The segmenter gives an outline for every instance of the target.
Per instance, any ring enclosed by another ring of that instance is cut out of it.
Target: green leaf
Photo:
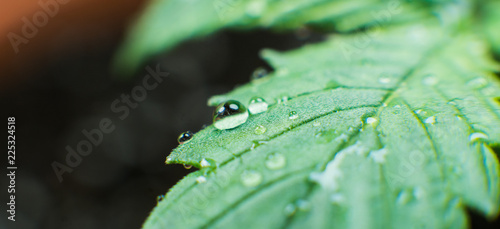
[[[427,17],[432,14],[439,16],[425,1],[404,2],[400,1],[368,0],[354,2],[347,0],[334,1],[328,0],[296,0],[292,1],[270,0],[154,0],[148,7],[140,19],[135,25],[130,35],[116,56],[114,69],[122,74],[129,75],[148,57],[171,48],[182,41],[209,34],[223,28],[231,28],[242,29],[258,27],[269,28],[277,30],[293,29],[308,25],[329,30],[333,27],[340,31],[351,31],[355,29],[378,25],[396,24]]]
[[[176,148],[167,158],[167,163],[189,164],[201,169],[188,175],[167,193],[167,197],[155,208],[143,227],[148,229],[165,228],[232,228],[244,226],[255,228],[467,228],[466,207],[471,208],[491,218],[498,216],[500,203],[500,167],[497,155],[492,149],[500,144],[500,82],[493,73],[500,67],[490,59],[485,42],[465,26],[444,26],[434,18],[416,23],[377,29],[370,32],[332,36],[327,41],[284,53],[266,50],[261,54],[276,70],[269,75],[238,88],[228,94],[212,97],[209,103],[213,105],[231,98],[248,105],[250,98],[256,96],[263,97],[270,105],[267,112],[250,116],[245,124],[230,130],[217,130],[212,125],[200,131],[189,141]],[[290,118],[290,112],[294,112],[299,116]]]

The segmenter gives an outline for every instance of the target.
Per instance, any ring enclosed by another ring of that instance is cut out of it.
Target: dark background
[[[174,49],[150,59],[131,79],[126,80],[110,73],[110,65],[129,23],[141,9],[143,1],[120,2],[115,0],[104,2],[89,0],[71,2],[62,6],[59,13],[26,45],[20,45],[20,52],[15,54],[4,34],[15,32],[20,34],[21,18],[28,17],[38,10],[37,6],[30,3],[1,3],[0,44],[0,102],[2,119],[6,122],[8,116],[16,117],[16,163],[18,167],[16,179],[16,223],[7,222],[4,209],[0,221],[0,228],[30,229],[35,228],[139,228],[155,205],[157,196],[163,194],[189,171],[181,165],[164,165],[165,158],[177,144],[177,136],[182,132],[188,130],[195,132],[211,122],[212,109],[205,104],[210,96],[226,92],[240,84],[247,83],[254,68],[263,66],[271,70],[258,56],[258,52],[264,47],[280,50],[293,49],[304,44],[321,40],[321,34],[306,35],[304,31],[276,34],[265,31],[239,32],[224,31],[205,38],[186,42]],[[104,141],[70,173],[65,173],[63,183],[59,182],[51,166],[54,161],[64,163],[67,152],[65,146],[75,147],[78,142],[85,139],[81,131],[95,129],[102,118],[110,118],[116,127],[112,133],[104,135]],[[142,84],[146,65],[154,69],[157,64],[171,74],[158,87],[148,93],[146,99],[122,121],[111,111],[110,104],[124,94],[130,94],[132,87]],[[476,227],[485,226],[496,227],[473,213],[472,224]],[[7,177],[1,178],[2,202],[7,202]]]

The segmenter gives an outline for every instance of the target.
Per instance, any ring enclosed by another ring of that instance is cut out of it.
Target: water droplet
[[[291,120],[295,119],[299,117],[296,111],[291,111],[289,114],[289,119]]]
[[[382,107],[387,107],[387,105],[388,104],[384,103],[383,102]]]
[[[191,169],[192,167],[192,165],[184,164],[183,165],[185,169]]]
[[[203,168],[208,167],[212,166],[211,165],[204,157],[200,162],[200,166]]]
[[[484,78],[480,77],[473,79],[468,82],[467,81],[467,85],[471,88],[475,89],[479,89],[483,88],[488,85],[488,81]]]
[[[296,207],[295,205],[290,203],[291,204],[287,204],[284,209],[284,211],[285,215],[290,216],[294,215],[296,211]]]
[[[222,130],[231,129],[239,126],[246,122],[249,116],[246,108],[239,102],[234,100],[230,100],[220,104],[215,110],[213,121],[214,121],[214,125],[217,129]]]
[[[251,170],[249,171],[244,171],[241,175],[241,181],[243,184],[244,185],[248,187],[254,187],[258,185],[262,182],[262,176],[259,172]]]
[[[334,194],[333,193],[330,197],[330,201],[334,204],[342,204],[345,200],[344,196],[342,194],[338,193]]]
[[[378,120],[376,118],[370,117],[366,119],[366,123],[368,124],[372,124],[377,122]]]
[[[170,164],[168,163],[172,162],[173,159],[169,157],[167,157],[165,163],[166,164]]]
[[[313,126],[316,127],[321,126],[321,123],[316,121],[314,123],[313,121]]]
[[[436,118],[435,116],[431,116],[427,118],[424,120],[425,123],[430,124],[435,124],[436,122]]]
[[[387,77],[382,77],[378,79],[379,83],[383,84],[387,84],[390,83],[391,79]]]
[[[419,187],[415,187],[413,191],[413,197],[414,195],[416,199],[420,199],[424,197],[425,193],[425,190],[423,188]]]
[[[285,95],[284,95],[279,99],[278,100],[279,105],[280,104],[284,104],[290,99],[289,96]]]
[[[254,71],[251,76],[251,80],[254,80],[259,79],[265,77],[268,73],[268,72],[265,68],[261,67],[260,67],[255,70]]]
[[[311,209],[311,205],[309,201],[300,199],[301,200],[298,200],[296,204],[298,209],[301,211],[309,211]]]
[[[196,178],[196,182],[199,183],[205,183],[207,181],[206,177],[202,176],[200,176]]]
[[[403,205],[407,203],[411,200],[412,196],[408,193],[408,191],[404,190],[406,191],[401,191],[398,195],[397,200],[396,200],[398,204],[399,204]]]
[[[400,105],[394,105],[393,108],[399,109],[400,107]]]
[[[253,98],[252,98],[248,107],[249,112],[252,114],[258,114],[267,111],[268,107],[268,105],[264,99],[259,97],[255,97]]]
[[[425,77],[424,78],[422,82],[423,84],[428,86],[432,86],[437,84],[439,80],[434,76],[434,75],[430,74]]]
[[[286,160],[285,156],[279,153],[274,153],[268,155],[265,162],[266,167],[271,170],[275,170],[283,168],[286,164]]]
[[[261,125],[258,125],[255,129],[254,133],[258,135],[261,135],[265,133],[267,129],[265,129],[267,128]]]
[[[186,131],[179,135],[178,139],[177,140],[179,144],[182,144],[188,142],[192,138],[194,134],[190,131]]]
[[[265,6],[266,2],[262,1],[254,1],[247,5],[246,11],[245,12],[248,16],[253,17],[258,17],[262,14],[265,9],[266,5]]]
[[[469,139],[471,142],[475,142],[476,141],[488,139],[488,136],[486,134],[478,132],[470,134]]]
[[[339,84],[339,83],[333,80],[331,80],[327,82],[325,88],[330,89],[336,88],[342,85]]]
[[[158,196],[157,197],[157,203],[159,203],[164,200],[165,196],[166,195],[160,195]]]
[[[418,109],[414,111],[414,113],[419,114],[423,111],[420,109]]]

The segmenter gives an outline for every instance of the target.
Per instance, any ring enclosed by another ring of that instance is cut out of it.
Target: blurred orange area
[[[15,89],[19,84],[37,76],[40,71],[44,71],[44,66],[49,63],[53,65],[56,61],[79,52],[84,52],[90,49],[100,49],[111,44],[118,45],[121,41],[127,27],[141,10],[145,0],[126,1],[112,0],[104,1],[92,0],[6,0],[0,2],[0,90]]]

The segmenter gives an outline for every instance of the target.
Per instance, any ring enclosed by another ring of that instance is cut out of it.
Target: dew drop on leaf
[[[268,107],[268,105],[264,99],[259,97],[255,97],[253,98],[252,98],[248,107],[248,109],[251,114],[258,114],[267,111]]]
[[[469,139],[471,142],[475,142],[476,141],[488,139],[488,136],[486,134],[477,132],[478,133],[474,133],[470,134]]]
[[[161,195],[157,196],[157,203],[161,202],[165,197],[165,195]]]
[[[300,199],[301,200],[298,200],[296,204],[298,209],[301,211],[309,211],[311,209],[311,205],[309,201]]]
[[[431,116],[427,118],[424,120],[425,123],[430,124],[435,124],[436,122],[436,118],[435,116]]]
[[[289,119],[291,120],[295,119],[299,117],[296,111],[291,111],[289,114]]]
[[[239,102],[234,100],[230,100],[225,102],[224,102],[217,106],[214,112],[213,119],[215,127],[220,130],[232,129],[241,125],[247,121],[249,115],[248,114],[246,107]]]
[[[260,135],[264,134],[266,131],[267,130],[266,127],[262,126],[263,125],[259,125],[255,128],[254,132],[255,134]]]
[[[241,175],[241,181],[244,186],[249,187],[254,187],[259,185],[262,181],[262,176],[259,172],[251,170],[245,170]]]
[[[488,81],[486,79],[481,77],[476,77],[478,78],[473,79],[468,82],[467,83],[468,86],[473,89],[479,89],[483,88],[488,85]]]
[[[337,194],[332,194],[330,197],[330,202],[331,200],[332,204],[342,204],[344,201],[344,196],[342,194],[336,193]]]
[[[251,80],[254,80],[259,79],[265,77],[268,73],[268,72],[265,68],[261,67],[260,67],[255,70],[254,71],[251,76]]]
[[[192,165],[184,164],[183,165],[185,169],[191,169],[192,167]]]
[[[179,135],[178,139],[177,140],[179,144],[182,144],[189,141],[193,136],[193,133],[190,131],[186,131]]]
[[[287,204],[284,209],[284,211],[285,215],[290,216],[294,215],[296,211],[296,207],[295,205],[290,203],[291,204]]]
[[[265,163],[266,167],[271,170],[275,170],[283,168],[286,164],[286,159],[284,155],[279,153],[272,153],[267,156]]]
[[[207,181],[206,177],[202,176],[200,176],[196,178],[196,182],[199,183],[205,183]]]
[[[377,122],[377,119],[372,117],[370,117],[366,119],[366,123],[368,124],[372,124]]]

